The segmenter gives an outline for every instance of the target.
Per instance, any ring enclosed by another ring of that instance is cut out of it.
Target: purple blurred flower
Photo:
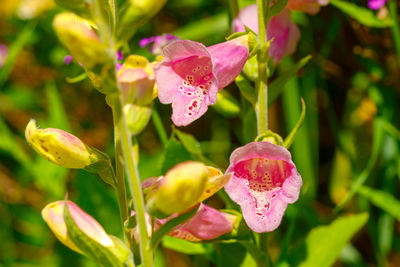
[[[290,152],[284,147],[267,142],[252,142],[233,151],[230,157],[230,165],[225,173],[233,173],[232,177],[225,186],[225,190],[232,200],[241,206],[244,218],[248,226],[256,233],[274,231],[280,224],[288,203],[294,203],[298,198],[302,184],[302,180],[291,158]]]
[[[6,45],[2,44],[0,44],[0,69],[4,64],[4,63],[6,60],[8,53],[8,47]]]
[[[67,55],[64,57],[64,61],[65,65],[68,65],[72,62],[73,58],[71,55]]]
[[[119,51],[116,53],[117,59],[118,61],[122,61],[124,59],[123,55],[121,51]]]
[[[388,0],[368,0],[368,7],[373,10],[377,10],[381,8],[387,1]]]
[[[171,42],[175,40],[180,40],[180,38],[171,34],[162,34],[164,35],[160,35],[146,38],[140,40],[139,44],[141,48],[145,47],[145,46],[149,45],[149,50],[152,54],[157,55],[158,55],[162,53],[162,48]]]

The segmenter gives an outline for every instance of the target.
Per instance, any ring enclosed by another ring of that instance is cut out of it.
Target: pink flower
[[[276,64],[286,55],[293,53],[296,49],[300,34],[298,27],[291,20],[289,10],[285,9],[280,13],[269,20],[267,27],[267,36],[268,40],[273,39],[269,51],[270,56],[274,59],[274,63]],[[245,25],[258,34],[258,24],[257,7],[255,4],[246,7],[241,10],[237,18],[232,21],[232,30],[236,32],[241,32],[245,31]]]
[[[368,7],[373,10],[377,10],[381,8],[387,1],[388,0],[369,0],[368,3]]]
[[[42,211],[42,216],[45,221],[56,236],[63,244],[76,251],[82,253],[81,251],[70,238],[68,234],[67,228],[64,219],[64,204],[66,203],[71,216],[76,224],[85,235],[105,247],[114,247],[114,243],[99,223],[92,217],[82,210],[74,203],[70,201],[58,201],[48,204]]]
[[[274,230],[279,226],[288,203],[294,203],[298,198],[302,182],[301,177],[291,159],[291,154],[286,148],[267,142],[253,142],[237,149],[230,155],[230,165],[225,173],[233,173],[232,177],[225,186],[225,190],[233,201],[240,205],[247,225],[255,232],[269,232]]]
[[[286,7],[292,10],[306,12],[310,14],[314,14],[318,12],[320,8],[321,5],[327,5],[329,2],[329,0],[289,0],[287,5]]]
[[[217,238],[222,235],[231,232],[237,216],[221,212],[211,207],[201,203],[199,208],[196,214],[190,219],[184,223],[179,225],[172,230],[168,235],[185,240],[194,242],[198,242],[202,240],[211,240]],[[162,220],[156,220],[156,227],[158,227],[165,223],[175,216],[171,216],[170,218]]]
[[[163,48],[163,60],[156,68],[156,81],[158,88],[158,96],[161,103],[166,104],[172,103],[173,112],[172,119],[175,125],[180,126],[185,126],[197,119],[205,113],[210,105],[216,103],[218,90],[222,89],[233,81],[241,71],[248,57],[248,53],[247,35],[235,39],[208,47],[200,43],[188,40],[180,40],[174,41]]]

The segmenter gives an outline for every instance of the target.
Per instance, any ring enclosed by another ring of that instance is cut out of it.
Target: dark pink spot
[[[196,108],[197,106],[197,101],[193,101],[192,105],[194,105],[192,106]]]
[[[189,92],[189,93],[186,94],[189,95],[189,96],[193,94]]]
[[[191,110],[194,108],[191,106],[189,106],[188,109]]]

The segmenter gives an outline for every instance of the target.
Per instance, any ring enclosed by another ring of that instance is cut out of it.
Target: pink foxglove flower
[[[70,238],[68,234],[67,227],[64,220],[64,203],[68,206],[69,213],[80,230],[83,231],[86,236],[100,244],[106,247],[114,247],[114,243],[99,223],[92,217],[88,214],[82,210],[74,203],[70,201],[57,201],[47,205],[42,211],[42,216],[45,221],[55,235],[63,244],[76,251],[82,253],[81,251]]]
[[[162,35],[154,36],[146,38],[140,40],[139,45],[142,48],[148,45],[149,45],[149,50],[152,54],[157,55],[161,54],[162,50],[163,47],[172,41],[177,40],[181,39],[180,38],[171,34],[164,34]]]
[[[320,8],[321,5],[327,5],[329,2],[329,0],[289,0],[287,5],[286,7],[292,10],[306,12],[310,14],[314,14],[318,12]]]
[[[388,0],[369,0],[368,3],[368,7],[373,10],[377,10],[381,8],[387,1]]]
[[[300,34],[298,27],[291,20],[289,10],[285,9],[279,14],[270,19],[267,26],[267,36],[269,40],[273,39],[269,51],[270,56],[274,59],[274,63],[276,64],[286,55],[293,53],[296,49]],[[258,23],[257,6],[255,4],[243,8],[239,13],[237,18],[232,21],[232,30],[236,32],[245,32],[245,25],[258,34]]]
[[[172,119],[175,125],[180,126],[186,126],[204,114],[207,110],[209,105],[215,104],[218,91],[232,82],[241,71],[248,57],[248,37],[247,35],[209,47],[197,42],[186,40],[180,40],[174,41],[163,48],[163,60],[156,68],[156,81],[158,88],[158,96],[161,103],[166,104],[172,103],[173,112]]]
[[[301,177],[292,161],[290,152],[286,148],[267,142],[253,142],[237,149],[230,155],[230,165],[225,173],[233,173],[232,177],[225,186],[225,190],[232,200],[240,205],[247,225],[255,232],[269,232],[274,230],[279,226],[284,213],[289,203],[294,203],[298,198],[302,182]]]
[[[236,219],[236,216],[219,211],[211,207],[201,203],[199,208],[196,214],[190,219],[184,223],[179,225],[172,230],[168,235],[181,239],[194,242],[198,242],[202,240],[211,240],[217,238],[222,235],[231,232]],[[156,220],[156,227],[158,227],[166,222],[175,216],[169,217],[171,218],[160,220]]]

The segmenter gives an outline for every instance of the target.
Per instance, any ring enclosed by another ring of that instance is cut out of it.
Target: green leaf
[[[356,215],[344,216],[337,219],[330,224],[325,226],[319,226],[311,230],[304,242],[294,250],[290,258],[289,256],[290,266],[310,267],[319,266],[317,267],[331,266],[339,256],[344,247],[351,239],[367,222],[369,215],[368,213],[361,213]]]
[[[169,140],[165,147],[164,154],[161,165],[161,173],[165,173],[171,168],[177,164],[182,162],[184,161],[191,160],[192,158],[190,154],[185,148],[185,146],[180,143],[173,135]]]
[[[196,207],[191,210],[177,217],[170,220],[166,223],[161,226],[153,235],[151,239],[150,245],[153,250],[155,249],[163,237],[171,231],[178,225],[183,223],[188,220],[195,215],[198,209],[198,207]]]
[[[225,90],[224,90],[220,92],[219,91],[216,104],[211,106],[217,111],[217,112],[224,116],[229,118],[237,116],[240,112],[240,108],[239,104],[235,98]]]
[[[280,13],[286,6],[288,2],[288,0],[281,0],[279,1],[278,1],[273,5],[269,8],[268,17],[269,18],[270,18]]]
[[[335,207],[334,211],[335,213],[339,212],[354,195],[358,190],[366,181],[372,171],[375,164],[377,160],[382,147],[382,143],[384,138],[384,129],[383,125],[384,119],[380,118],[375,118],[373,124],[373,132],[372,149],[371,154],[365,168],[355,179],[348,193],[345,198],[343,198],[341,202]]]
[[[300,69],[311,59],[311,55],[308,55],[284,72],[269,85],[268,101],[268,105],[271,105],[276,99],[283,91],[285,89],[285,85],[291,78],[295,77],[296,73]]]
[[[110,236],[115,246],[113,247],[105,247],[100,244],[89,237],[78,227],[74,220],[71,216],[69,212],[68,205],[64,204],[64,220],[68,231],[68,235],[76,246],[86,255],[96,261],[99,265],[107,267],[123,267],[129,265],[128,261],[132,262],[131,261],[132,256],[130,252],[123,244],[120,240],[112,236]]]
[[[191,135],[187,133],[185,133],[175,128],[174,127],[174,132],[181,142],[186,149],[186,150],[192,154],[198,155],[202,154],[200,143]]]
[[[180,239],[171,237],[169,236],[165,236],[162,240],[162,246],[185,254],[193,255],[196,254],[211,254],[213,250],[213,248],[212,244],[206,244],[194,243]]]
[[[389,27],[393,25],[393,21],[388,17],[384,18],[385,19],[380,19],[376,16],[375,12],[367,8],[361,7],[353,3],[347,1],[337,0],[331,0],[330,3],[360,23],[366,26],[380,28]]]
[[[395,218],[400,221],[400,201],[390,193],[380,190],[374,189],[366,186],[362,186],[358,189],[358,193],[363,196],[367,198],[372,204],[380,208]]]
[[[241,75],[239,75],[235,80],[235,82],[238,87],[240,91],[242,96],[248,100],[253,106],[255,106],[257,101],[257,95],[255,89],[245,77]]]

